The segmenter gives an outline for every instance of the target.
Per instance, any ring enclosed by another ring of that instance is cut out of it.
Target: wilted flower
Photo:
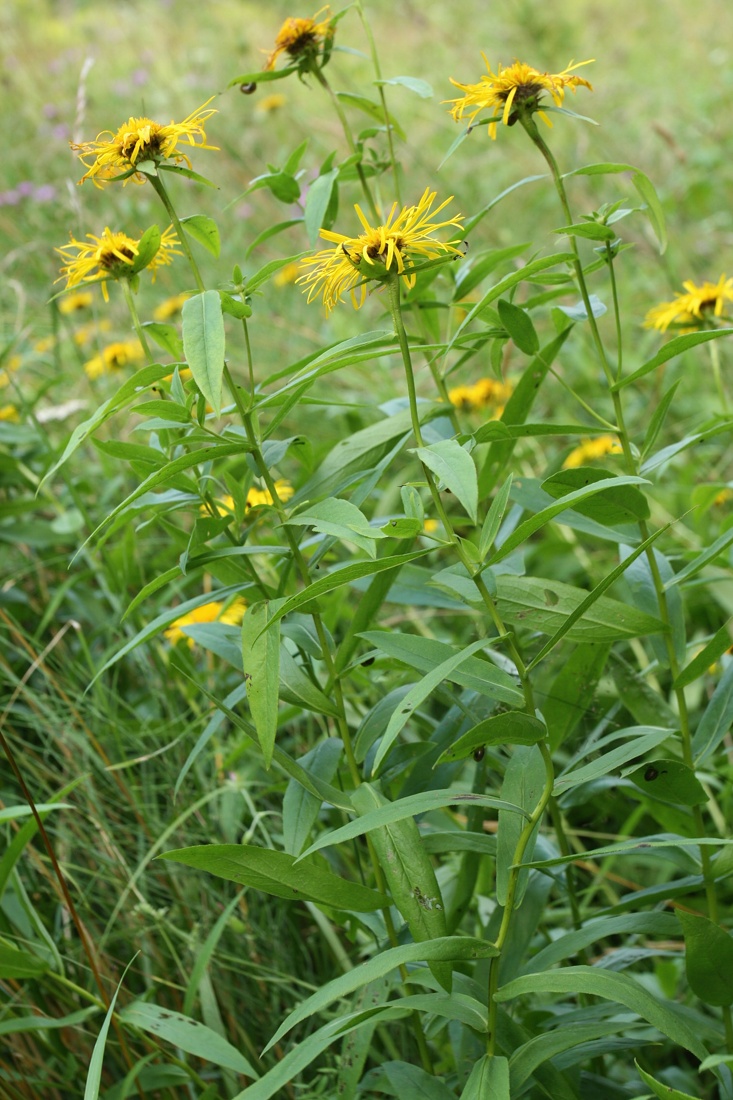
[[[461,254],[457,247],[460,237],[447,242],[438,241],[432,236],[437,230],[449,226],[461,230],[462,214],[443,221],[432,220],[452,201],[452,196],[431,212],[436,193],[426,189],[417,205],[405,207],[396,215],[397,203],[393,204],[385,223],[374,228],[370,225],[358,205],[354,208],[365,231],[357,237],[350,237],[323,229],[320,234],[323,239],[333,242],[336,247],[320,251],[313,257],[300,260],[302,265],[314,269],[296,280],[308,287],[308,301],[321,294],[327,311],[332,309],[346,291],[350,291],[354,308],[360,308],[366,297],[366,281],[370,278],[383,279],[386,273],[395,270],[403,279],[408,289],[414,286],[416,277],[412,269],[413,258],[435,259],[442,254]],[[355,293],[359,283],[360,294]]]
[[[571,451],[563,462],[563,469],[577,468],[583,466],[585,462],[603,457],[608,454],[618,454],[623,452],[618,440],[610,435],[603,435],[592,439],[585,441]]]
[[[690,280],[684,282],[685,293],[678,293],[673,301],[661,303],[648,311],[644,323],[645,327],[658,329],[663,332],[670,326],[687,330],[701,328],[708,322],[723,315],[725,302],[733,302],[733,278],[728,278],[723,274],[716,285],[707,281],[699,286]]]
[[[61,268],[61,278],[66,278],[66,290],[81,284],[101,282],[103,298],[108,302],[107,280],[133,277],[141,267],[146,267],[152,272],[154,281],[157,268],[171,263],[174,256],[182,255],[172,225],[160,237],[159,247],[145,263],[145,253],[141,254],[142,237],[136,241],[125,234],[105,228],[101,236],[87,234],[88,241],[77,241],[71,237],[70,243],[55,249],[67,263]]]
[[[177,619],[164,631],[164,635],[173,646],[183,639],[191,649],[195,641],[183,632],[183,628],[190,625],[211,623],[217,621],[230,625],[240,624],[246,611],[246,601],[241,598],[237,598],[225,608],[224,603],[217,601],[212,601],[190,611]]]
[[[320,53],[329,49],[334,35],[335,25],[330,16],[330,6],[325,6],[311,18],[289,18],[284,21],[275,39],[275,46],[269,55],[263,67],[265,71],[273,70],[278,57],[284,53],[307,68],[316,62]],[[318,17],[325,14],[326,18],[318,22]]]
[[[190,169],[191,163],[186,153],[180,151],[179,142],[189,146],[212,150],[218,148],[207,144],[204,124],[217,110],[205,109],[212,98],[181,122],[162,125],[146,117],[131,117],[116,131],[102,131],[94,141],[71,145],[88,170],[79,182],[90,179],[99,186],[123,175],[137,183],[145,183],[145,174],[133,171],[140,162],[151,161],[157,164],[171,159],[178,163],[184,161]]]
[[[95,379],[103,375],[122,369],[131,363],[140,362],[144,359],[143,349],[137,340],[132,341],[116,342],[105,347],[101,352],[86,363],[84,367],[87,376],[91,379]]]
[[[469,126],[474,124],[476,117],[486,108],[500,111],[488,124],[489,136],[495,140],[498,120],[509,126],[516,122],[520,114],[539,113],[548,126],[553,125],[540,105],[542,94],[548,92],[558,108],[562,105],[566,87],[574,92],[579,85],[592,90],[591,84],[585,79],[571,74],[572,70],[592,62],[570,63],[566,69],[557,74],[544,73],[522,62],[516,61],[506,68],[499,64],[497,74],[493,73],[486,57],[482,52],[487,71],[477,84],[463,84],[451,78],[451,83],[465,93],[461,98],[446,101],[453,104],[450,112],[456,121],[461,121],[466,113],[469,119]]]

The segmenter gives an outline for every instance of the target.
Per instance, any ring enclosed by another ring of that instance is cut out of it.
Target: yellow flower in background
[[[67,315],[87,308],[93,303],[93,296],[91,292],[85,291],[81,291],[66,296],[59,301],[59,310],[62,314]]]
[[[60,279],[66,279],[66,290],[81,284],[100,282],[105,301],[109,301],[107,279],[131,278],[139,251],[140,240],[134,240],[123,233],[105,228],[102,235],[87,234],[88,241],[78,241],[72,238],[68,244],[55,249],[66,262],[61,268]],[[174,229],[170,225],[161,236],[159,249],[146,266],[152,273],[154,282],[157,268],[172,263],[174,256],[182,255]]]
[[[19,369],[22,364],[22,357],[18,355],[14,355],[9,357],[0,370],[0,389],[7,387],[10,384],[12,375]]]
[[[296,262],[292,262],[281,268],[273,278],[273,282],[278,288],[288,284],[295,282],[300,271],[300,265]]]
[[[103,375],[122,369],[130,364],[142,361],[144,357],[143,350],[139,342],[135,341],[117,342],[111,344],[104,348],[101,353],[90,360],[84,366],[85,372],[90,379],[95,379]]]
[[[11,404],[0,406],[0,421],[13,422],[18,422],[20,418],[17,410],[15,406]]]
[[[437,520],[433,518],[426,518],[423,525],[423,529],[426,534],[434,534],[438,529],[439,525]]]
[[[673,301],[662,303],[648,311],[643,326],[665,332],[672,324],[675,328],[696,329],[714,317],[720,318],[723,314],[725,302],[733,302],[733,278],[727,278],[723,273],[716,284],[706,281],[699,286],[690,280],[684,282],[685,293],[677,293]]]
[[[308,288],[308,302],[322,294],[326,311],[330,312],[346,291],[350,291],[354,308],[359,309],[366,297],[366,280],[371,277],[380,279],[392,269],[402,276],[407,288],[414,287],[416,276],[410,270],[414,258],[434,259],[443,254],[461,254],[457,247],[460,237],[444,243],[433,238],[433,234],[441,228],[452,227],[461,230],[462,214],[442,221],[433,220],[452,201],[452,195],[431,212],[436,193],[426,189],[417,205],[405,207],[396,215],[397,203],[393,204],[385,223],[374,228],[370,225],[358,205],[354,207],[364,230],[358,237],[350,237],[323,229],[319,236],[334,243],[334,248],[320,251],[313,257],[300,260],[301,266],[314,268],[296,281]]]
[[[108,318],[103,318],[98,321],[79,326],[75,331],[73,338],[78,347],[82,347],[98,337],[100,333],[111,332],[112,324]]]
[[[88,170],[79,183],[91,178],[97,187],[121,175],[132,171],[139,162],[150,161],[157,163],[171,159],[178,163],[182,161],[191,169],[190,158],[178,148],[180,142],[201,149],[214,150],[218,147],[207,145],[204,124],[217,110],[205,109],[213,97],[180,123],[171,122],[164,126],[146,117],[131,117],[115,131],[102,131],[94,141],[71,145]],[[134,172],[128,178],[137,183],[144,183],[146,178],[142,173]]]
[[[274,112],[280,109],[287,101],[287,97],[279,93],[273,93],[262,98],[255,106],[255,110],[265,114]]]
[[[273,498],[268,489],[260,489],[252,486],[248,491],[246,499],[246,508],[249,509],[262,506],[271,506],[273,503]],[[284,479],[279,479],[275,481],[275,487],[279,500],[283,503],[287,502],[294,494],[294,489],[288,480]]]
[[[577,87],[582,85],[592,91],[592,85],[585,79],[571,74],[572,70],[593,62],[570,63],[561,73],[553,74],[542,72],[522,62],[516,61],[506,68],[499,63],[497,73],[493,73],[486,57],[482,52],[487,71],[477,84],[463,84],[451,78],[451,83],[465,93],[461,98],[445,101],[453,104],[450,112],[455,121],[460,121],[467,114],[470,128],[474,123],[476,118],[485,108],[500,111],[500,117],[490,120],[488,126],[489,136],[495,141],[498,120],[509,126],[515,122],[520,112],[538,112],[549,127],[553,124],[540,106],[541,95],[548,91],[557,108],[562,106],[566,87],[574,93]]]
[[[156,307],[153,313],[154,320],[161,322],[167,321],[181,312],[184,304],[190,296],[188,293],[184,292],[166,299]]]
[[[511,383],[489,378],[483,378],[473,384],[454,387],[448,391],[448,398],[454,406],[469,410],[480,410],[492,405],[497,406],[496,413],[500,417],[506,402],[514,391]]]
[[[223,602],[213,601],[205,604],[191,611],[177,619],[164,631],[164,637],[173,645],[184,639],[189,647],[193,649],[194,639],[185,635],[182,628],[190,625],[211,623],[217,621],[230,625],[238,625],[242,620],[246,611],[246,601],[241,598],[237,598],[225,608]]]
[[[585,462],[603,457],[608,454],[618,454],[623,452],[618,440],[610,435],[603,435],[594,439],[588,440],[572,450],[568,455],[563,463],[563,469],[576,468],[582,466]]]
[[[45,354],[53,349],[56,343],[55,337],[51,335],[42,338],[35,342],[32,349],[37,353],[41,355]]]
[[[330,44],[335,31],[335,26],[330,17],[330,7],[327,5],[319,10],[312,18],[289,18],[284,21],[275,39],[275,47],[269,55],[263,67],[265,71],[273,70],[278,57],[285,52],[294,60],[315,59],[322,47]],[[326,17],[320,23],[316,20],[327,12]]]
[[[720,490],[713,499],[712,504],[719,507],[733,500],[733,490],[727,487]]]

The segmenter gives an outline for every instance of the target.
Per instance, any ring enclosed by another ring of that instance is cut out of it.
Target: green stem
[[[128,279],[121,279],[125,299],[132,319],[134,328],[149,364],[154,362],[147,339],[143,330],[130,284]]]
[[[382,107],[394,182],[394,192],[395,198],[400,206],[402,205],[400,190],[398,166],[395,153],[392,127],[383,86],[381,69],[375,41],[370,25],[364,12],[361,0],[357,0],[356,7],[369,42],[372,61],[374,67],[378,92]]]
[[[380,215],[374,200],[365,175],[361,161],[361,157],[355,143],[342,106],[335,92],[319,67],[315,66],[312,71],[329,96],[339,119],[348,145],[351,153],[357,157],[356,170],[372,216],[378,223]]]
[[[626,471],[632,475],[638,475],[638,466],[631,447],[621,401],[621,392],[612,388],[615,380],[608,362],[595,318],[592,313],[589,294],[575,238],[570,237],[570,246],[575,258],[573,262],[580,292],[586,311],[595,350],[610,389]],[[666,593],[653,548],[651,546],[645,551],[661,619],[665,625],[664,641],[672,680],[677,678],[679,666],[674,649],[669,610]],[[532,117],[528,115],[521,115],[520,120],[529,137],[537,147],[549,166],[567,225],[574,223],[563,181],[553,154],[542,138]],[[680,723],[683,758],[688,767],[693,768],[692,737],[684,689],[674,688]],[[711,868],[711,858],[706,845],[700,845],[700,856],[710,919],[717,922],[718,916],[717,898]],[[703,836],[705,829],[701,808],[696,805],[693,809],[693,818],[698,835]],[[642,541],[648,539],[650,533],[645,521],[641,520],[638,525]],[[613,262],[613,257],[608,249],[609,267]],[[621,361],[621,349],[619,345],[618,371]]]
[[[497,1007],[495,996],[498,989],[499,968],[501,960],[501,954],[510,929],[522,860],[535,828],[543,816],[550,801],[554,784],[554,772],[551,754],[547,742],[542,740],[538,745],[544,761],[546,772],[545,784],[539,802],[522,829],[513,857],[507,887],[506,901],[499,931],[495,944],[500,954],[489,960],[487,1055],[494,1056],[496,1048],[496,1029]]]
[[[205,286],[182,225],[171,202],[166,188],[160,174],[146,176],[161,200],[169,216],[174,227],[180,244],[188,260],[199,292],[205,291]]]
[[[723,384],[720,366],[720,355],[718,346],[716,341],[710,341],[708,346],[715,382],[723,413],[729,416],[730,408],[727,395]]]

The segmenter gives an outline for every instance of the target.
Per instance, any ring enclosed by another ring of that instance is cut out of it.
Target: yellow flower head
[[[69,295],[59,301],[59,310],[62,314],[67,315],[80,311],[90,306],[93,300],[93,296],[91,292],[85,291],[81,291]]]
[[[470,128],[482,110],[491,109],[500,112],[494,119],[489,120],[488,129],[490,137],[495,140],[498,120],[507,125],[513,125],[521,113],[539,113],[549,127],[553,125],[540,106],[541,95],[548,91],[557,108],[562,106],[566,87],[574,93],[577,87],[582,85],[592,91],[592,85],[586,80],[576,75],[571,75],[572,70],[592,62],[571,63],[559,74],[543,73],[525,63],[516,61],[507,68],[499,64],[497,74],[493,73],[486,57],[482,52],[487,71],[477,84],[463,84],[451,78],[451,83],[465,93],[461,98],[446,101],[453,104],[451,111],[454,120],[459,121],[467,114]]]
[[[719,318],[723,315],[725,302],[733,302],[733,278],[728,278],[723,274],[716,284],[707,281],[699,286],[690,280],[684,282],[685,293],[678,293],[673,301],[662,303],[648,311],[644,323],[645,327],[658,329],[663,332],[670,326],[687,330],[701,328],[714,317]]]
[[[211,623],[217,621],[230,625],[236,625],[242,622],[246,609],[246,601],[241,598],[237,598],[224,609],[224,604],[218,601],[209,602],[191,611],[177,619],[164,631],[164,635],[173,646],[183,639],[193,649],[194,639],[185,635],[182,628],[190,625]]]
[[[568,455],[563,463],[563,469],[568,469],[581,467],[588,461],[601,458],[608,454],[617,454],[623,451],[617,439],[610,435],[603,435],[594,439],[590,439],[573,449]]]
[[[166,299],[156,307],[153,313],[154,320],[161,322],[167,321],[181,312],[184,304],[191,295],[185,292]]]
[[[106,226],[101,236],[86,234],[89,243],[71,239],[68,244],[55,249],[66,262],[61,269],[61,278],[66,278],[66,290],[82,284],[101,282],[103,298],[108,302],[107,279],[131,278],[139,269],[140,240],[134,240],[122,232],[112,231]],[[154,281],[157,268],[171,263],[174,256],[181,255],[176,236],[171,225],[161,236],[159,248],[145,266],[152,272]]]
[[[717,492],[712,502],[714,506],[720,507],[733,500],[733,492],[730,488],[726,487]]]
[[[20,418],[17,410],[15,406],[11,404],[8,404],[0,406],[0,421],[13,422],[18,422]]]
[[[319,52],[330,47],[335,30],[335,25],[330,16],[330,7],[326,6],[318,11],[312,18],[288,18],[282,25],[275,39],[275,47],[269,55],[263,68],[267,72],[273,70],[278,57],[286,52],[293,60],[306,63],[307,68],[317,59]],[[318,17],[325,14],[326,18],[318,22]]]
[[[402,277],[408,289],[414,286],[416,277],[412,269],[413,258],[435,259],[442,254],[461,254],[457,246],[460,236],[448,242],[437,241],[432,235],[438,230],[449,226],[461,230],[462,214],[442,221],[433,220],[452,201],[452,196],[431,212],[436,193],[426,189],[417,205],[405,207],[397,214],[397,202],[393,205],[385,224],[375,227],[370,226],[358,204],[355,209],[364,230],[358,237],[350,237],[322,229],[320,235],[323,239],[333,242],[336,247],[318,252],[315,256],[300,261],[302,266],[314,268],[296,281],[308,287],[308,302],[322,293],[326,311],[330,312],[346,291],[350,291],[354,308],[359,309],[366,297],[366,279],[383,278],[386,272],[394,270]],[[355,285],[360,283],[358,296]]]
[[[274,93],[264,97],[257,103],[255,108],[258,112],[268,114],[276,111],[286,104],[287,98],[284,94]]]
[[[123,368],[131,363],[140,362],[144,357],[142,348],[137,340],[122,342],[115,342],[105,347],[100,354],[94,357],[85,364],[84,368],[87,375],[90,379],[96,379],[102,375],[112,373]]]
[[[247,510],[257,507],[264,506],[271,506],[273,503],[273,498],[268,489],[260,489],[252,486],[248,491],[245,504]],[[278,479],[275,483],[275,487],[279,500],[283,503],[287,502],[294,494],[294,490],[290,482],[285,479]]]
[[[184,161],[190,169],[191,163],[187,155],[179,150],[179,143],[212,151],[218,147],[207,145],[204,124],[217,110],[205,109],[212,98],[180,123],[171,122],[167,125],[162,125],[146,117],[131,117],[116,131],[102,131],[94,141],[71,145],[88,170],[79,183],[91,178],[97,187],[123,175],[137,183],[145,183],[145,174],[133,171],[138,163],[151,161],[157,164],[172,159],[177,163]]]
[[[468,410],[477,410],[496,405],[496,415],[500,417],[506,402],[514,389],[510,383],[484,377],[473,384],[455,387],[448,391],[448,398],[454,406]]]
[[[274,286],[281,287],[296,281],[300,268],[298,262],[293,262],[287,264],[279,270],[273,278]]]
[[[7,387],[10,384],[12,375],[19,369],[22,364],[22,358],[18,355],[14,355],[9,357],[0,371],[0,389]]]

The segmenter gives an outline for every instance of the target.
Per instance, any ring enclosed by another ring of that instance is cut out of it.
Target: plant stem
[[[188,260],[199,292],[203,292],[205,288],[198,266],[191,250],[189,242],[184,230],[173,206],[164,183],[159,174],[146,176],[161,200],[169,216],[174,227],[180,244]]]
[[[368,184],[361,161],[361,156],[356,146],[342,106],[335,92],[319,67],[315,66],[312,71],[329,96],[339,119],[348,145],[352,155],[356,156],[356,170],[372,216],[376,221],[380,221],[380,215]]]
[[[151,354],[149,345],[140,321],[139,316],[129,280],[121,279],[125,298],[132,320],[135,331],[142,346],[149,364],[153,364],[153,358]]]
[[[400,206],[402,204],[400,189],[398,166],[395,153],[392,126],[387,106],[378,54],[372,30],[364,12],[361,0],[357,0],[356,7],[370,45],[370,52],[375,72],[378,91],[384,115],[384,120],[394,181],[394,196]]]

